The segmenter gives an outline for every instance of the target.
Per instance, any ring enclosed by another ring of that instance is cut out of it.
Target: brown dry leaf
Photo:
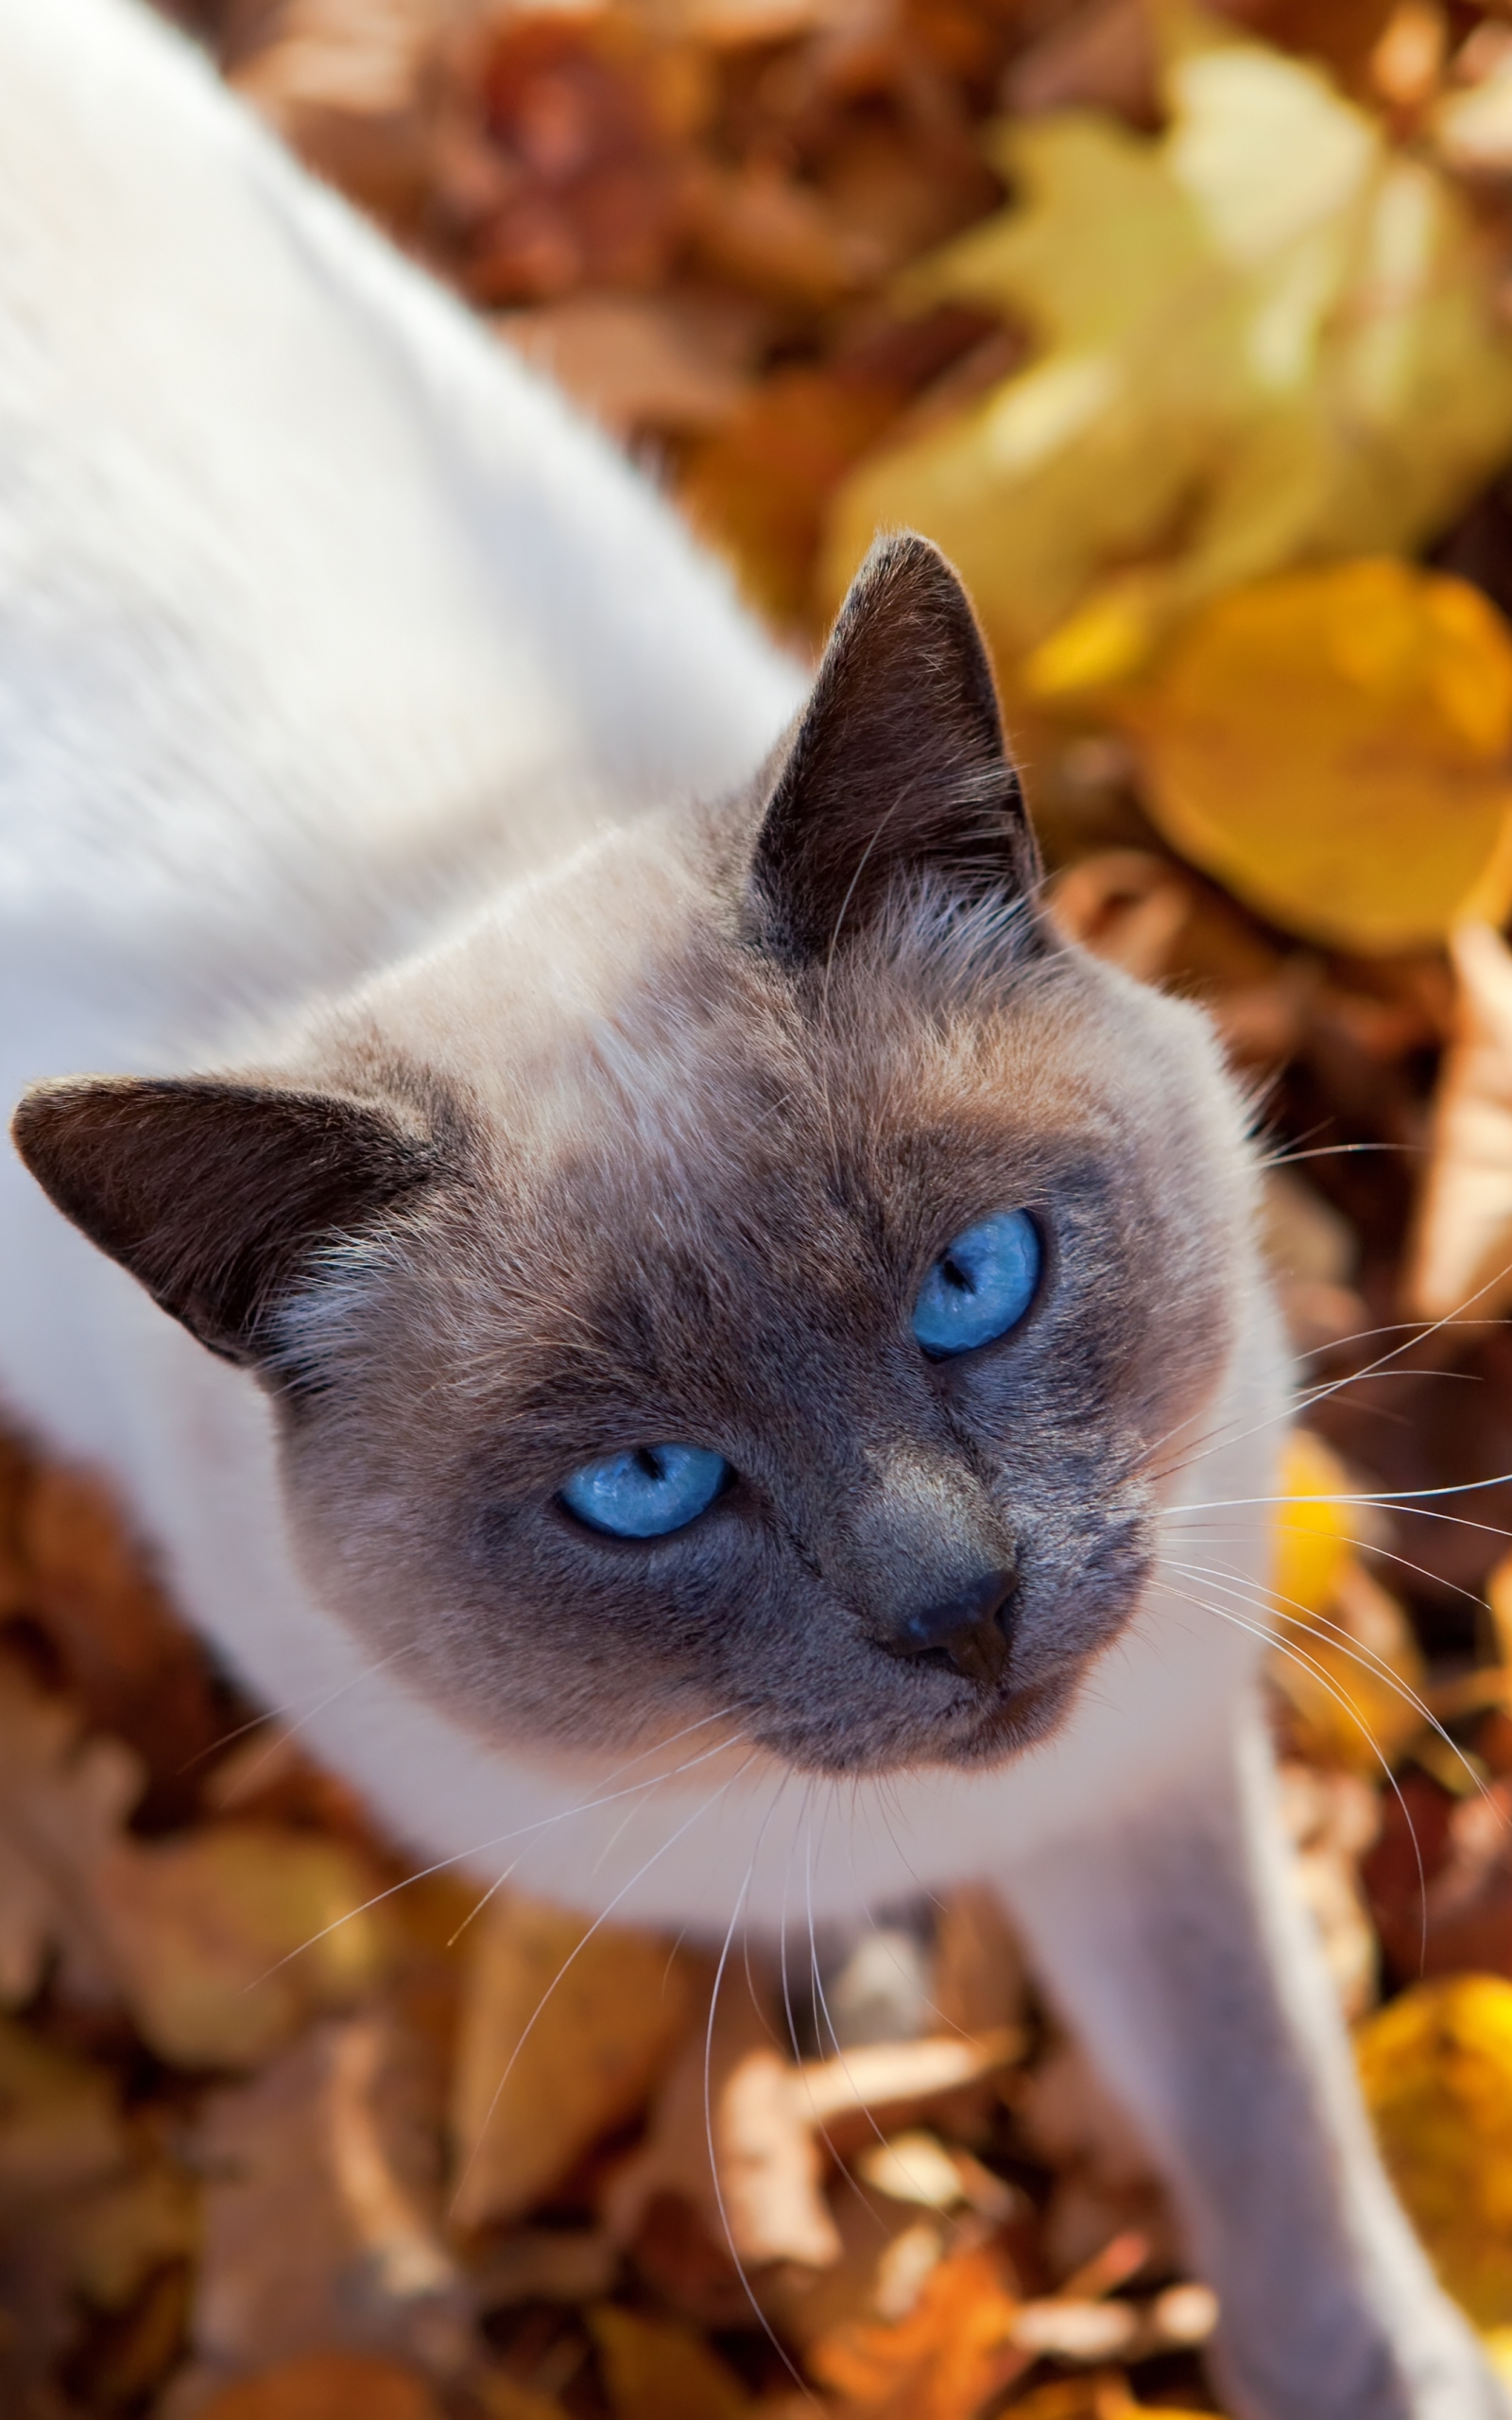
[[[83,1738],[81,1717],[67,1700],[40,1688],[16,1659],[0,1655],[0,2004],[21,2005],[32,1996],[55,1954],[67,1988],[84,1998],[109,1998],[115,1979],[99,1927],[92,1878],[111,1850],[120,1823],[141,1793],[143,1774],[136,1755],[113,1739]]]
[[[1016,59],[1004,82],[1004,98],[1012,116],[1029,117],[1069,108],[1100,108],[1137,124],[1152,124],[1158,109],[1157,80],[1159,61],[1148,0],[1085,0],[1053,21]]]
[[[868,2414],[872,2420],[974,2420],[985,2401],[1013,2372],[1005,2366],[1021,2304],[1001,2256],[987,2247],[938,2260],[924,2278],[914,2307],[893,2324],[844,2323],[809,2346],[807,2363],[816,2382],[842,2396],[845,2413]]]
[[[688,2022],[689,1992],[685,1968],[662,1941],[621,1927],[600,1926],[510,1893],[497,1893],[472,1930],[452,2100],[451,2135],[457,2180],[452,2217],[465,2228],[521,2215],[560,2181],[583,2151],[639,2108]]]
[[[1484,1793],[1469,1787],[1475,1767],[1456,1770],[1457,1759],[1446,1749],[1440,1770],[1466,1793],[1444,1801],[1426,1819],[1419,1793],[1431,1786],[1423,1776],[1406,1775],[1418,1785],[1409,1797],[1413,1831],[1393,1801],[1385,1809],[1383,1850],[1368,1868],[1376,1928],[1396,1974],[1408,1978],[1477,1971],[1512,1978],[1512,1783],[1505,1777],[1491,1781]]]
[[[796,2069],[772,2048],[776,2030],[767,2010],[750,1996],[743,1972],[725,1979],[704,2021],[693,2025],[654,2101],[646,2139],[613,2178],[604,2204],[604,2218],[615,2240],[629,2245],[669,2210],[683,2213],[678,2269],[707,2273],[705,2290],[734,2282],[733,2262],[783,2258],[820,2266],[835,2256],[834,2227],[821,2191],[823,2161],[805,2111],[798,2110],[791,2088]],[[711,2141],[718,2148],[718,2180],[711,2161]]]
[[[232,0],[221,26],[222,71],[297,151],[358,202],[390,219],[412,215],[423,191],[430,128],[424,79],[430,53],[448,16],[443,0]]]
[[[1302,1355],[1363,1334],[1371,1324],[1368,1307],[1352,1286],[1359,1261],[1359,1238],[1349,1222],[1305,1180],[1285,1167],[1268,1169],[1263,1180],[1261,1237],[1263,1250],[1294,1348]]]
[[[366,2016],[318,2025],[252,2081],[212,2096],[192,2148],[204,2181],[204,2243],[192,2318],[193,2342],[203,2361],[225,2368],[336,2346],[412,2350],[448,2369],[466,2346],[465,2300],[455,2263],[440,2235],[440,2118],[438,2083],[422,2043],[381,2018]]]
[[[472,2371],[468,2381],[472,2398],[480,2405],[487,2420],[567,2420],[562,2407],[555,2398],[540,2394],[499,2370]]]
[[[467,2379],[472,2400],[480,2406],[487,2420],[568,2420],[562,2406],[554,2397],[539,2393],[500,2370],[472,2371]]]
[[[1362,2082],[1387,2169],[1443,2283],[1481,2328],[1512,2326],[1512,1981],[1481,1975],[1416,1985],[1366,2022],[1356,2038]]]
[[[442,2420],[442,2408],[431,2389],[418,2373],[391,2362],[350,2353],[321,2352],[265,2369],[222,2390],[202,2406],[197,2420]]]
[[[1281,1813],[1293,1847],[1292,1882],[1316,1925],[1326,1959],[1347,2017],[1356,2019],[1375,2001],[1378,1984],[1378,1947],[1359,1877],[1359,1860],[1374,1842],[1380,1828],[1380,1802],[1374,1790],[1356,1772],[1326,1771],[1290,1760],[1280,1772]]]
[[[1047,900],[1057,929],[1097,956],[1143,980],[1156,983],[1169,971],[1179,935],[1192,914],[1195,889],[1177,868],[1147,850],[1112,849],[1092,854],[1055,877]]]
[[[1452,953],[1457,982],[1454,1034],[1443,1063],[1435,1106],[1432,1151],[1403,1282],[1411,1314],[1427,1320],[1497,1317],[1512,1300],[1512,953],[1491,925],[1469,922],[1453,933]]]
[[[738,326],[722,345],[705,315],[695,315],[665,297],[584,294],[535,310],[504,314],[494,322],[505,340],[564,389],[607,429],[621,438],[649,430],[705,434],[730,419],[746,396],[750,382],[741,367]]]
[[[381,1977],[393,1960],[393,1936],[384,1910],[367,1906],[380,1886],[376,1872],[341,1841],[255,1824],[223,1824],[149,1845],[116,1841],[102,1853],[90,1877],[95,1922],[137,2029],[159,2055],[183,2067],[254,2066],[288,2041],[312,2012],[350,2005]]]
[[[572,2304],[602,2301],[613,2290],[621,2264],[619,2248],[609,2235],[596,2229],[544,2227],[516,2229],[490,2247],[483,2257],[469,2266],[481,2308],[491,2310],[529,2302]]]
[[[611,2306],[603,2306],[591,2315],[615,2420],[748,2420],[756,2407],[729,2369],[687,2329],[664,2322],[651,2321]]]
[[[5,2396],[37,2381],[87,2324],[105,2314],[122,2314],[124,2333],[117,2332],[112,2374],[125,2386],[135,2374],[144,2393],[155,2385],[179,2350],[183,2267],[198,2241],[198,2202],[191,2181],[163,2156],[146,2129],[124,2120],[113,2083],[105,2073],[42,2042],[18,2024],[0,2019],[0,2306],[14,2317],[8,2342],[0,2345],[0,2408],[12,2409]],[[169,2321],[167,2340],[153,2346],[133,2323],[145,2319],[150,2336],[153,2304]],[[151,2291],[155,2278],[175,2280],[167,2304]]]
[[[769,2046],[752,2048],[730,2069],[714,2105],[713,2131],[726,2221],[736,2252],[750,2263],[789,2259],[822,2268],[840,2258],[841,2241],[820,2189],[828,2150],[844,2151],[850,2131],[843,2121],[864,2116],[870,2135],[874,2111],[920,2109],[1021,2056],[1024,2038],[1018,2029],[1004,2028],[977,2042],[952,2035],[855,2047],[830,2060],[793,2065]]]
[[[449,117],[433,153],[430,213],[437,232],[455,248],[464,281],[476,301],[495,305],[543,302],[588,285],[647,288],[663,278],[682,239],[689,162],[685,139],[704,110],[697,55],[648,41],[644,26],[628,10],[595,7],[569,9],[484,7],[462,28],[453,52]]]
[[[1077,2043],[1062,2038],[1015,2085],[1013,2106],[1028,2146],[1053,2171],[1055,2182],[1042,2237],[1052,2276],[1088,2292],[1081,2272],[1112,2243],[1136,2236],[1158,2263],[1176,2264],[1177,2233],[1153,2160],[1129,2118]],[[1098,2289],[1106,2292],[1125,2279],[1111,2275]]]
[[[678,487],[678,504],[709,544],[730,558],[752,601],[782,628],[802,623],[808,612],[810,570],[827,500],[849,470],[895,418],[906,395],[900,387],[825,368],[799,367],[779,372],[763,382],[715,437],[691,453]]]
[[[1393,952],[1440,941],[1468,913],[1501,914],[1512,887],[1507,834],[1512,789],[1505,760],[1512,735],[1512,637],[1493,606],[1468,583],[1383,558],[1285,576],[1238,592],[1207,608],[1179,637],[1158,679],[1127,711],[1143,757],[1149,810],[1173,846],[1287,929],[1358,952]]]
[[[152,1580],[125,1512],[109,1489],[94,1476],[64,1465],[29,1465],[16,1508],[14,1551],[23,1568],[18,1608],[44,1631],[60,1662],[63,1685],[94,1727],[113,1733],[143,1756],[149,1770],[145,1805],[158,1823],[189,1813],[200,1759],[225,1728],[202,1653]]]

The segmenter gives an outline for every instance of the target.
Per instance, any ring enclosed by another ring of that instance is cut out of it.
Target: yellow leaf
[[[282,2046],[313,2010],[347,2004],[384,1969],[392,1944],[382,1912],[367,1908],[377,1879],[363,1861],[335,1840],[247,1823],[214,1826],[146,1847],[120,1842],[101,1859],[94,1877],[94,1898],[120,1984],[138,2029],[159,2055],[180,2066],[245,2066],[255,2064]]]
[[[1280,1458],[1274,1535],[1273,1582],[1280,1605],[1293,1613],[1316,1614],[1325,1609],[1348,1560],[1357,1531],[1359,1508],[1346,1500],[1357,1492],[1344,1464],[1314,1433],[1299,1427],[1287,1436]]]
[[[745,2420],[754,2408],[742,2386],[723,2363],[689,2332],[672,2324],[646,2320],[614,2306],[603,2306],[592,2314],[615,2420]]]
[[[1444,2285],[1483,2328],[1512,2326],[1512,1982],[1487,1976],[1461,1976],[1416,1986],[1365,2023],[1357,2037],[1362,2081],[1387,2168]]]
[[[1495,320],[1491,267],[1460,198],[1433,167],[1391,149],[1377,123],[1304,60],[1189,25],[1170,44],[1163,82],[1169,131],[1150,140],[1086,112],[1000,128],[993,146],[1016,202],[915,268],[903,292],[916,303],[959,301],[1029,320],[1040,341],[1037,357],[958,417],[862,464],[838,493],[830,516],[822,579],[835,601],[879,525],[911,524],[940,542],[965,573],[1003,664],[1027,687],[1052,698],[1129,676],[1174,619],[1214,595],[1302,561],[1411,548],[1449,518],[1512,444],[1512,345]]]
[[[452,2101],[451,2132],[458,2181],[453,2215],[464,2227],[524,2214],[599,2135],[635,2112],[685,2024],[689,1998],[683,1971],[662,1940],[621,1927],[590,1927],[585,1919],[509,1894],[499,1893],[474,1929]]]
[[[1482,900],[1482,912],[1499,915],[1512,897],[1512,864],[1503,854],[1512,789],[1505,758],[1512,733],[1512,635],[1488,601],[1464,582],[1383,559],[1279,577],[1211,604],[1179,636],[1157,682],[1127,708],[1143,757],[1148,808],[1179,851],[1286,928],[1356,951],[1398,951],[1437,942]]]
[[[1410,1623],[1401,1609],[1365,1567],[1353,1549],[1374,1528],[1373,1512],[1345,1466],[1310,1431],[1297,1430],[1288,1439],[1282,1458],[1273,1573],[1278,1645],[1271,1660],[1271,1678],[1291,1704],[1303,1752],[1325,1765],[1341,1766],[1373,1780],[1420,1733],[1426,1672]]]

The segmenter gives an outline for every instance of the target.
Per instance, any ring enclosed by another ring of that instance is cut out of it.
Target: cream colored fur
[[[363,977],[467,909],[650,798],[715,790],[747,777],[797,704],[802,685],[655,497],[568,408],[286,162],[180,43],[122,0],[0,0],[0,1092],[75,1070],[174,1071],[228,1057],[243,1031]],[[1462,2325],[1437,2294],[1374,2165],[1316,1950],[1289,1895],[1252,1701],[1257,1641],[1159,1580],[1055,1741],[1003,1771],[828,1787],[710,1754],[708,1732],[629,1767],[501,1756],[406,1690],[403,1655],[376,1669],[296,1576],[280,1505],[269,1409],[249,1377],[211,1359],[67,1226],[10,1157],[0,1167],[0,1392],[9,1417],[116,1478],[184,1607],[245,1682],[356,1782],[409,1844],[600,1910],[710,1929],[836,1914],[971,1873],[992,1877],[1019,1910],[1042,1969],[1165,2163],[1226,2315],[1223,2358],[1236,2420],[1485,2420],[1504,2409]],[[1166,1522],[1172,1550],[1260,1582],[1285,1378],[1262,1284],[1249,1263],[1232,1271],[1242,1336],[1226,1393]]]

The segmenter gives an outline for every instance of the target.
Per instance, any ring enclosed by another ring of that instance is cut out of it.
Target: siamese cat
[[[1217,2370],[1235,2420],[1486,2420],[1508,2408],[1418,2251],[1376,2164],[1321,1958],[1290,1892],[1254,1687],[1286,1368],[1257,1259],[1247,1115],[1201,1015],[1102,966],[1054,932],[982,643],[956,579],[923,541],[885,537],[856,580],[811,687],[752,624],[655,493],[556,395],[278,151],[180,39],[126,0],[0,0],[0,1079],[19,1106],[0,1187],[0,1394],[10,1421],[115,1477],[183,1607],[247,1685],[287,1714],[411,1845],[593,1910],[710,1932],[845,1916],[954,1877],[988,1877],[1008,1900],[1042,1975],[1149,2141],[1223,2311]]]

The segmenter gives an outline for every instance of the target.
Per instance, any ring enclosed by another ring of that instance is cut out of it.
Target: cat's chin
[[[965,1721],[921,1722],[891,1737],[883,1750],[859,1737],[851,1740],[830,1734],[809,1740],[765,1743],[782,1764],[802,1774],[860,1778],[932,1769],[969,1770],[1004,1763],[1044,1743],[1064,1722],[1081,1683],[1082,1668],[1078,1666],[993,1699]]]

